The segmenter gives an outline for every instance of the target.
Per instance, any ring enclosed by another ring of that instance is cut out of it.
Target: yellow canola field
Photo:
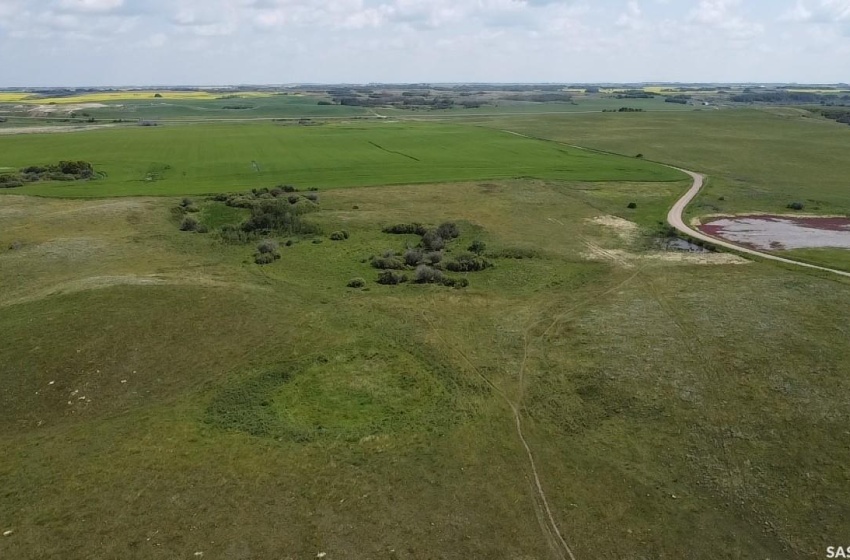
[[[154,99],[157,94],[161,96],[155,99],[188,100],[208,100],[217,99],[227,96],[233,96],[241,98],[269,97],[275,94],[263,92],[240,92],[172,91],[162,91],[152,90],[150,91],[110,91],[87,93],[65,97],[41,97],[33,93],[21,92],[0,92],[0,102],[14,102],[38,104],[69,104],[98,103],[127,100],[133,100]]]

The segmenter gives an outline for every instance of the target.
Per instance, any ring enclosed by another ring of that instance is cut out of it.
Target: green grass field
[[[598,181],[667,181],[682,178],[678,172],[636,159],[593,154],[550,143],[467,126],[426,123],[363,123],[354,125],[292,126],[258,124],[146,127],[119,128],[66,135],[29,135],[0,137],[0,166],[17,167],[68,160],[88,160],[107,177],[86,183],[40,183],[16,189],[21,194],[78,197],[199,194],[241,190],[284,183],[307,187],[329,188],[529,177],[548,179]]]
[[[785,212],[787,203],[798,201],[805,203],[807,210],[818,213],[850,213],[850,195],[844,170],[850,165],[850,127],[795,110],[778,111],[742,110],[666,113],[554,116],[544,119],[530,117],[483,121],[484,125],[632,156],[641,153],[648,159],[667,163],[708,174],[708,187],[689,209],[692,215],[726,212]]]
[[[723,254],[662,252],[654,243],[663,217],[690,182],[636,154],[711,174],[704,202],[725,194],[728,209],[778,209],[807,175],[807,196],[831,212],[845,205],[840,172],[824,161],[844,161],[850,139],[836,124],[764,113],[731,111],[670,114],[538,115],[439,123],[363,123],[309,127],[217,124],[0,137],[0,167],[89,157],[108,177],[98,182],[10,188],[0,199],[0,536],[0,559],[198,558],[389,559],[466,558],[561,559],[513,415],[516,408],[552,518],[577,558],[818,559],[850,533],[850,409],[846,401],[850,363],[850,284],[848,280]],[[321,186],[318,211],[304,215],[320,232],[302,237],[279,234],[281,259],[265,267],[254,264],[255,244],[226,244],[215,234],[179,232],[178,195],[192,195],[199,220],[212,228],[244,221],[250,213],[194,194],[271,186],[280,182]],[[470,286],[378,285],[368,257],[418,243],[418,236],[382,234],[383,226],[414,221],[432,225],[456,221],[462,234],[448,246],[449,259],[481,240],[494,267],[467,275]],[[627,157],[576,151],[556,142],[524,139],[504,130],[619,152]],[[810,261],[843,260],[843,251],[797,253]],[[367,280],[364,290],[345,287],[356,276]],[[330,241],[330,232],[349,231],[346,241]]]

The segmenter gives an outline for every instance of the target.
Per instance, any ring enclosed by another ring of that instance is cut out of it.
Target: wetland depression
[[[764,215],[748,215],[746,216],[715,218],[699,226],[699,230],[709,235],[759,250],[773,251],[812,248],[841,248],[850,249],[850,217],[816,217]]]

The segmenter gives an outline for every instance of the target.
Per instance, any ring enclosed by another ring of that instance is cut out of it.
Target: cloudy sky
[[[326,82],[597,82],[601,81],[796,82],[825,83],[850,82],[850,0],[0,0],[0,86],[236,84]]]

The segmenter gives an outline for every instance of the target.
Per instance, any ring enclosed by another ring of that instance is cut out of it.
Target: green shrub
[[[492,266],[492,263],[482,257],[469,253],[464,253],[459,255],[452,261],[446,264],[446,269],[453,272],[470,272],[481,271]]]
[[[804,209],[805,205],[801,202],[792,202],[787,205],[788,210],[789,209],[795,210],[799,211]]]
[[[180,225],[180,230],[190,232],[196,232],[200,226],[200,224],[197,219],[192,216],[186,216],[182,221]]]
[[[417,267],[413,275],[413,279],[415,283],[423,284],[426,283],[444,283],[445,277],[441,271],[424,264]]]
[[[436,230],[430,230],[423,235],[421,244],[423,248],[429,251],[439,251],[444,249],[446,243],[444,238],[438,234]]]
[[[448,287],[459,288],[463,288],[468,287],[469,283],[468,279],[464,278],[459,278],[457,279],[449,277],[445,277],[442,282],[442,284]]]
[[[183,198],[179,206],[178,205],[178,210],[183,213],[196,213],[200,211],[200,208],[196,205],[192,199],[188,198]]]
[[[366,282],[364,279],[357,277],[359,278],[354,278],[349,281],[347,285],[347,287],[352,288],[362,288],[366,286]]]
[[[423,251],[419,249],[411,248],[404,252],[403,258],[406,265],[411,267],[416,266],[422,262],[424,257]]]
[[[422,260],[424,263],[432,266],[437,265],[443,260],[443,253],[439,251],[432,251],[425,254]]]
[[[343,230],[341,231],[336,231],[330,234],[330,239],[334,241],[341,241],[349,239],[349,233]]]
[[[417,223],[410,223],[406,224],[398,224],[391,226],[383,227],[382,232],[390,234],[414,234],[422,236],[426,234],[428,230],[424,225]]]
[[[258,244],[256,253],[255,254],[255,263],[260,265],[269,264],[282,257],[279,252],[279,246],[278,242],[272,239],[264,239]]]
[[[258,245],[256,250],[260,253],[279,254],[279,243],[272,239],[263,239]]]
[[[313,192],[308,192],[308,193],[304,195],[304,198],[312,202],[317,203],[318,203],[319,199],[319,195],[317,193]]]
[[[633,202],[630,202],[627,206],[628,209],[636,209],[637,207],[637,203]]]
[[[473,253],[478,255],[482,255],[486,249],[486,244],[482,241],[477,240],[473,241],[468,250]]]
[[[396,285],[407,282],[408,280],[407,276],[403,274],[396,272],[392,270],[384,270],[378,275],[377,283],[384,285]]]
[[[445,222],[438,227],[436,231],[437,235],[446,240],[454,239],[460,236],[460,231],[458,227],[455,223],[451,222]]]
[[[401,270],[405,268],[405,264],[401,257],[394,255],[387,255],[385,252],[384,256],[378,257],[372,257],[371,262],[372,267],[382,270]]]

